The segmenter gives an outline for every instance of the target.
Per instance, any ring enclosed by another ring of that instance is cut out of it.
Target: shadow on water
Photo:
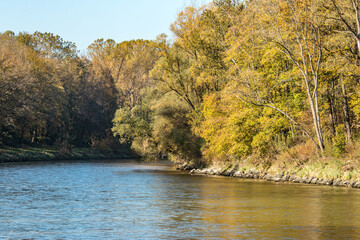
[[[244,238],[267,239],[332,239],[337,238],[354,239],[360,235],[360,192],[353,189],[325,187],[317,187],[305,185],[280,184],[220,177],[194,176],[176,171],[166,164],[161,166],[139,164],[133,161],[98,161],[93,162],[75,162],[39,163],[0,165],[0,239],[6,239],[12,230],[12,239],[174,239],[239,239]]]

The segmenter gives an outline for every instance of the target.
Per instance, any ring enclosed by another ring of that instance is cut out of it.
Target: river
[[[232,178],[208,176],[194,176],[176,171],[168,166],[157,166],[138,164],[134,162],[108,161],[110,162],[75,162],[4,164],[0,165],[0,239],[243,239],[354,239],[360,237],[360,190],[334,187],[254,181]]]

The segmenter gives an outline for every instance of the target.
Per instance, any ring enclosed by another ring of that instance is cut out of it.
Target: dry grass
[[[282,152],[277,155],[276,158],[277,160],[283,162],[290,164],[295,164],[295,166],[302,166],[313,159],[318,157],[319,156],[313,142],[309,140],[304,143],[300,144],[298,144],[288,149],[286,149]]]
[[[360,180],[360,144],[358,143],[349,144],[346,148],[342,156],[332,155],[333,151],[331,147],[321,156],[318,153],[312,141],[306,141],[306,142],[298,144],[290,148],[286,149],[271,157],[261,158],[254,156],[249,157],[240,161],[223,162],[219,161],[213,162],[213,166],[224,169],[228,168],[231,166],[238,166],[239,170],[246,170],[255,169],[261,172],[267,172],[270,174],[275,175],[279,173],[284,173],[291,174],[296,173],[297,176],[302,177],[314,177],[326,179],[337,179],[357,181]]]

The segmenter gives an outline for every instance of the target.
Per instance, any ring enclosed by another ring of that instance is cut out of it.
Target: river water
[[[360,238],[360,190],[353,189],[253,181],[223,177],[195,176],[175,171],[168,166],[154,166],[111,161],[113,162],[80,162],[9,164],[0,164],[0,239],[353,239]]]

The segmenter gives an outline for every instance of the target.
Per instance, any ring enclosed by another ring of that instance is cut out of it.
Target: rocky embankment
[[[348,181],[340,179],[326,179],[314,177],[299,177],[294,173],[288,174],[283,172],[275,175],[255,170],[239,170],[237,166],[233,167],[223,168],[218,167],[214,167],[199,169],[193,165],[188,163],[183,163],[185,164],[177,166],[177,170],[184,171],[189,171],[190,174],[213,175],[232,177],[247,179],[257,179],[275,182],[287,182],[307,184],[321,185],[336,186],[341,187],[360,188],[360,181]]]

